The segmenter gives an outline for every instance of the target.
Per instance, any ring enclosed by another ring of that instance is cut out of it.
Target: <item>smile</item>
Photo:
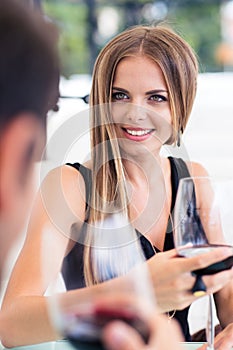
[[[154,132],[154,129],[142,129],[136,128],[138,129],[132,128],[133,129],[126,128],[122,128],[122,129],[124,132],[125,136],[129,139],[136,141],[143,141],[149,138],[150,137],[152,132]]]
[[[149,129],[143,130],[137,130],[127,129],[123,129],[129,134],[135,136],[141,136],[146,135],[152,132],[154,130]]]

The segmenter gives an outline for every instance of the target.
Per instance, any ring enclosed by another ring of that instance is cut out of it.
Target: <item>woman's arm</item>
[[[13,270],[6,292],[3,302],[0,320],[0,337],[4,345],[9,347],[54,339],[58,336],[54,332],[49,324],[46,305],[47,299],[43,296],[50,283],[56,278],[60,270],[63,259],[69,250],[69,245],[74,244],[69,235],[71,225],[75,222],[82,223],[85,212],[85,188],[82,176],[74,169],[67,166],[57,168],[50,172],[44,181],[37,196],[36,202],[31,217],[25,243]]]

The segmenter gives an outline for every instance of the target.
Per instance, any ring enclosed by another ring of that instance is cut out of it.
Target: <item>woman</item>
[[[172,158],[165,158],[160,155],[161,147],[167,144],[180,143],[180,137],[184,130],[191,112],[195,96],[198,67],[195,55],[187,43],[171,30],[162,26],[152,27],[137,26],[121,33],[107,44],[98,57],[94,69],[91,96],[91,145],[92,153],[90,161],[82,165],[77,164],[65,165],[52,171],[43,183],[32,214],[25,243],[12,274],[3,303],[2,316],[5,325],[1,332],[2,341],[8,347],[29,343],[52,340],[58,337],[49,324],[44,293],[50,282],[55,277],[62,267],[64,279],[68,290],[63,296],[67,303],[76,298],[86,298],[95,287],[101,289],[104,284],[97,284],[105,279],[95,267],[92,260],[92,249],[90,244],[90,228],[107,217],[113,210],[120,210],[127,217],[139,236],[151,275],[158,305],[162,312],[168,312],[168,318],[175,317],[180,323],[185,339],[191,340],[187,321],[188,307],[196,298],[191,291],[196,278],[189,272],[223,259],[228,253],[221,249],[198,257],[183,259],[177,257],[173,246],[171,218],[179,179],[185,176],[207,175],[201,165]],[[215,292],[219,318],[224,328],[232,319],[233,299],[231,281],[233,271],[225,271],[212,276],[203,276],[208,292]],[[114,278],[110,283],[115,284],[118,279]],[[154,254],[165,250],[169,251],[162,253]],[[115,277],[111,270],[110,277]]]

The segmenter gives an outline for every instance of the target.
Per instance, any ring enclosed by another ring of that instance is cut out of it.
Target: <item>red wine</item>
[[[90,312],[71,315],[72,319],[72,326],[65,334],[66,338],[75,348],[80,349],[80,348],[85,350],[92,349],[104,350],[104,345],[102,344],[101,335],[103,327],[109,322],[114,320],[118,320],[123,321],[138,331],[147,344],[149,337],[149,329],[144,321],[133,311],[126,308],[109,307],[105,308],[102,306],[96,308]]]
[[[179,255],[183,257],[192,257],[205,253],[209,252],[213,250],[222,247],[230,248],[233,254],[233,247],[228,245],[210,244],[207,245],[200,245],[188,247],[179,248],[178,251]],[[201,276],[204,275],[210,275],[229,269],[233,266],[233,255],[219,262],[212,264],[207,267],[193,271],[196,274]]]

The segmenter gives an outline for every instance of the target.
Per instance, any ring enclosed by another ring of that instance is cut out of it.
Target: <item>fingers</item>
[[[215,339],[214,346],[216,350],[228,350],[232,349],[233,345],[233,324],[229,324],[224,330],[217,335]]]
[[[187,258],[176,257],[176,252],[174,249],[168,252],[156,254],[154,257],[148,260],[148,264],[152,280],[157,302],[159,309],[163,312],[168,310],[179,309],[179,310],[189,305],[198,298],[193,295],[191,291],[195,281],[195,277],[192,276],[190,272],[206,267],[211,264],[215,263],[224,259],[229,255],[229,249],[222,248],[218,248],[208,253],[202,254],[198,256]],[[224,287],[233,277],[233,269],[207,276],[203,276],[203,280],[206,285],[208,294],[215,293]]]
[[[177,250],[175,249],[170,249],[170,250],[159,253],[158,253],[154,256],[158,257],[159,256],[164,259],[168,259],[173,258],[178,256],[177,254]]]
[[[151,264],[167,263],[168,260],[173,260],[174,272],[176,271],[176,274],[198,270],[208,266],[212,264],[223,260],[231,255],[231,251],[228,248],[222,247],[211,251],[207,253],[205,253],[189,258],[177,257],[177,251],[174,249],[164,252],[157,254],[149,260]]]
[[[144,349],[145,345],[140,335],[131,327],[125,323],[120,321],[114,321],[110,323],[104,328],[102,336],[105,346],[110,350],[131,350]]]
[[[207,287],[207,290],[208,294],[213,293],[211,294],[215,293],[223,288],[228,283],[232,280],[233,276],[233,270],[231,269],[232,270],[228,270],[217,273],[213,275],[207,276],[203,276],[203,280]]]
[[[182,263],[181,270],[179,271],[183,272],[192,271],[200,269],[208,266],[212,264],[223,260],[231,255],[229,249],[227,248],[215,248],[217,249],[211,251],[207,253],[205,253],[189,258],[181,259],[185,261]]]
[[[166,318],[163,316],[157,316],[150,319],[149,324],[151,331],[151,335],[148,344],[145,344],[139,334],[131,327],[123,322],[119,321],[114,321],[106,326],[103,332],[103,338],[105,346],[109,350],[139,350],[151,350],[157,348],[163,350],[182,350],[181,345],[178,343],[185,340],[182,337],[180,328],[176,322],[168,323]]]

